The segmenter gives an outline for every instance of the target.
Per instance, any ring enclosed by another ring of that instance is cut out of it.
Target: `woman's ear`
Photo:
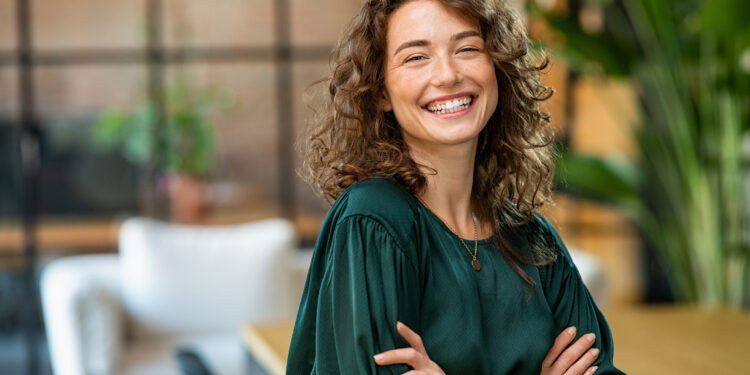
[[[393,107],[386,91],[384,90],[382,91],[381,92],[380,97],[378,101],[378,109],[379,109],[384,112],[389,112],[393,110]]]

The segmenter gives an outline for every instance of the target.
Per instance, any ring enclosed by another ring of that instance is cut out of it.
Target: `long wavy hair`
[[[499,94],[497,108],[479,136],[471,198],[472,208],[479,219],[493,221],[495,243],[502,256],[515,272],[526,281],[533,290],[533,281],[518,264],[543,265],[555,259],[547,237],[534,228],[533,211],[551,200],[551,185],[554,169],[551,147],[553,136],[550,125],[550,115],[540,108],[540,103],[552,96],[553,90],[540,83],[540,72],[548,65],[548,58],[543,53],[529,54],[529,43],[524,23],[519,13],[503,0],[438,0],[443,4],[457,11],[478,23],[487,50],[494,64]],[[329,204],[354,183],[376,176],[391,177],[415,196],[420,196],[426,186],[426,177],[411,156],[393,113],[380,110],[377,104],[385,89],[386,30],[389,15],[409,0],[367,0],[344,32],[331,56],[332,75],[324,81],[329,83],[327,99],[302,138],[303,165],[299,172],[302,178],[320,191]],[[519,236],[530,245],[527,252],[510,244]]]

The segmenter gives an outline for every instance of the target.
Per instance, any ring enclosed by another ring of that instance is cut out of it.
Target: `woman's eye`
[[[414,55],[409,57],[404,61],[407,62],[423,60],[425,57],[421,55]]]
[[[477,48],[475,47],[464,47],[460,49],[459,48],[459,52],[477,52],[481,51]]]

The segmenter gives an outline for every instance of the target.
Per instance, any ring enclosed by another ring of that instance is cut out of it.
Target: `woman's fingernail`
[[[590,333],[585,335],[588,342],[594,342],[595,338],[596,337],[594,333]]]
[[[592,350],[591,353],[593,357],[597,357],[599,354],[599,350],[595,348],[595,349]]]
[[[402,326],[404,326],[404,324],[399,321],[396,322],[397,328],[398,328]]]
[[[383,356],[380,354],[376,354],[378,355],[374,355],[374,359],[377,363],[378,362],[383,359]]]
[[[576,328],[574,327],[570,327],[565,331],[570,335],[571,335],[575,334],[576,330]]]
[[[598,366],[594,366],[593,369],[592,374],[596,372],[598,370]]]

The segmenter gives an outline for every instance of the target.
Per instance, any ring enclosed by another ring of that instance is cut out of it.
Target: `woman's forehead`
[[[386,47],[389,54],[393,54],[401,43],[412,40],[440,41],[443,39],[448,40],[457,33],[468,31],[475,31],[481,35],[479,23],[458,10],[445,5],[436,0],[412,0],[402,5],[389,15],[386,31]]]

